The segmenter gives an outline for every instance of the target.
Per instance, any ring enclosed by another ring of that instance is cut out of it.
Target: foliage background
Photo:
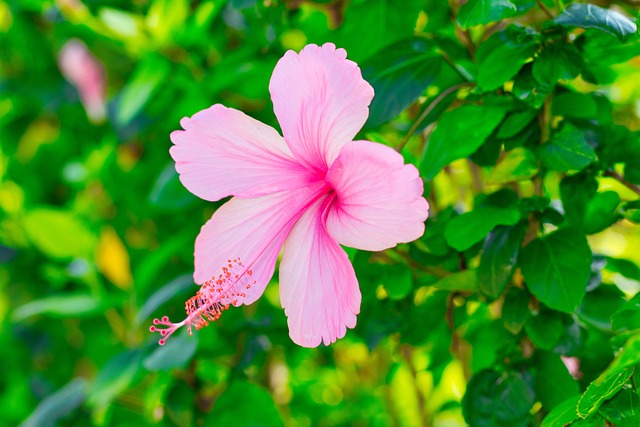
[[[562,426],[640,426],[638,388],[640,352],[639,262],[640,106],[640,45],[636,31],[637,1],[597,2],[604,9],[561,1],[501,1],[269,0],[89,0],[4,0],[0,2],[0,252],[0,425],[47,426],[115,425],[358,426]],[[255,305],[228,311],[217,324],[189,336],[177,336],[160,349],[147,329],[154,315],[181,316],[182,302],[197,290],[191,280],[194,237],[219,204],[201,202],[180,185],[168,153],[170,132],[178,128],[180,119],[217,102],[237,108],[277,128],[267,88],[273,66],[286,50],[329,41],[345,48],[377,91],[362,137],[397,147],[421,169],[432,210],[423,239],[379,254],[351,251],[364,299],[357,327],[335,345],[313,349],[298,348],[289,340],[275,278]],[[74,87],[61,76],[56,60],[63,45],[71,39],[81,39],[107,71],[107,120],[89,121]]]

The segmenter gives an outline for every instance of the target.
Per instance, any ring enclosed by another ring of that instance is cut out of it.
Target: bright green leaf
[[[569,398],[579,393],[580,389],[578,383],[571,376],[559,355],[550,352],[540,351],[536,355],[536,366],[537,370],[535,384],[536,394],[545,408],[550,410],[555,408]]]
[[[519,181],[528,180],[535,176],[539,170],[537,160],[532,151],[522,147],[518,147],[508,152],[506,156],[493,168],[486,182],[491,185],[496,185]]]
[[[484,238],[492,230],[499,225],[514,225],[521,219],[520,212],[514,208],[501,208],[490,206],[482,206],[476,208],[471,211],[458,216],[449,221],[444,234],[448,244],[460,252],[469,248]]]
[[[440,290],[444,290],[452,292],[457,291],[473,291],[477,290],[476,272],[473,270],[466,270],[448,275],[431,285],[435,288]]]
[[[517,13],[517,8],[510,0],[470,0],[461,6],[457,16],[457,20],[461,27],[465,29],[471,26],[487,24],[493,22],[512,16]]]
[[[493,35],[479,46],[476,55],[479,67],[477,82],[480,89],[486,91],[497,89],[515,76],[526,61],[533,56],[538,49],[538,44],[533,36],[519,27],[512,26]]]
[[[540,427],[563,427],[570,424],[579,418],[577,412],[577,405],[582,395],[575,395],[556,406],[544,419]]]
[[[54,295],[34,300],[16,308],[12,315],[12,319],[17,322],[38,315],[42,315],[60,318],[72,318],[83,317],[101,314],[108,305],[108,303],[97,298],[86,294],[77,294],[66,293],[58,295]]]
[[[606,400],[615,395],[627,382],[631,377],[633,370],[631,366],[610,374],[605,371],[596,380],[592,382],[582,396],[577,406],[578,416],[585,418],[596,411],[602,404]]]
[[[28,211],[24,216],[23,223],[24,229],[30,241],[42,252],[54,258],[90,257],[97,243],[97,238],[73,212],[47,208],[39,208]]]

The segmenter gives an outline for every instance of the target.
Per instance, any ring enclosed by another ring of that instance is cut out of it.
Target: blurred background
[[[184,301],[198,290],[192,281],[194,238],[219,204],[201,201],[181,187],[169,154],[169,133],[179,127],[179,120],[217,102],[238,109],[278,129],[267,87],[274,65],[287,49],[300,50],[306,43],[336,42],[357,63],[375,64],[381,50],[415,34],[455,35],[448,2],[361,0],[304,1],[300,0],[55,0],[0,0],[0,417],[0,426],[67,426],[192,426],[215,425],[254,426],[464,426],[460,404],[470,372],[492,364],[499,356],[494,343],[505,340],[504,329],[475,328],[492,323],[492,314],[485,303],[468,319],[470,333],[463,344],[449,329],[452,301],[449,292],[428,286],[438,278],[438,269],[416,278],[399,253],[373,254],[350,251],[364,295],[357,328],[333,346],[304,350],[290,341],[275,279],[257,304],[227,311],[220,321],[192,336],[178,335],[161,348],[148,330],[152,318],[163,314],[181,319]],[[461,82],[460,70],[442,68],[417,105],[400,114],[404,105],[373,112],[362,136],[395,146],[403,139],[423,105],[443,89]],[[637,59],[616,65],[606,90],[618,119],[633,130],[638,130],[639,63]],[[465,162],[455,164],[433,183],[439,209],[470,204],[474,194],[473,178]],[[623,224],[590,241],[605,254],[640,261],[638,229]],[[419,141],[404,151],[408,160],[415,162],[422,149]],[[476,352],[473,359],[453,358],[450,348],[464,355],[470,344]],[[521,19],[532,21],[545,18],[539,9]],[[605,184],[628,194],[616,181]],[[463,70],[471,61],[459,55]]]

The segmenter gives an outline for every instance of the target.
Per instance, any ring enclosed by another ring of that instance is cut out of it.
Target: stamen
[[[155,318],[152,326],[149,327],[150,332],[159,332],[162,338],[158,341],[160,345],[164,345],[167,339],[177,330],[186,325],[189,335],[192,335],[192,326],[198,330],[219,319],[224,311],[232,305],[237,306],[241,305],[246,297],[245,291],[250,289],[256,282],[252,277],[252,270],[246,269],[240,259],[228,259],[226,266],[221,267],[221,273],[204,283],[195,295],[185,302],[185,309],[187,316],[182,322],[176,323],[171,322],[167,316],[163,316],[161,319]],[[164,328],[156,327],[160,325]]]

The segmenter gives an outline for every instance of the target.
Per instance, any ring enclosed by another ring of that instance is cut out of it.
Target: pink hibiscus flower
[[[355,325],[362,300],[354,269],[340,244],[368,251],[380,251],[421,237],[428,214],[428,202],[422,197],[423,184],[416,167],[405,164],[401,155],[383,144],[352,140],[368,118],[368,107],[374,95],[373,89],[362,77],[358,65],[346,58],[346,51],[328,43],[322,46],[308,45],[298,54],[289,50],[275,67],[269,86],[276,114],[284,135],[236,110],[216,105],[180,121],[184,130],[173,132],[171,153],[182,182],[192,193],[211,202],[233,195],[202,228],[195,242],[195,282],[203,285],[195,296],[186,303],[187,318],[174,324],[166,316],[155,320],[151,330],[162,333],[161,345],[176,330],[184,325],[198,329],[217,319],[227,307],[253,303],[259,298],[273,274],[279,253],[284,247],[280,267],[280,296],[288,321],[290,336],[295,343],[307,347],[333,343]]]

